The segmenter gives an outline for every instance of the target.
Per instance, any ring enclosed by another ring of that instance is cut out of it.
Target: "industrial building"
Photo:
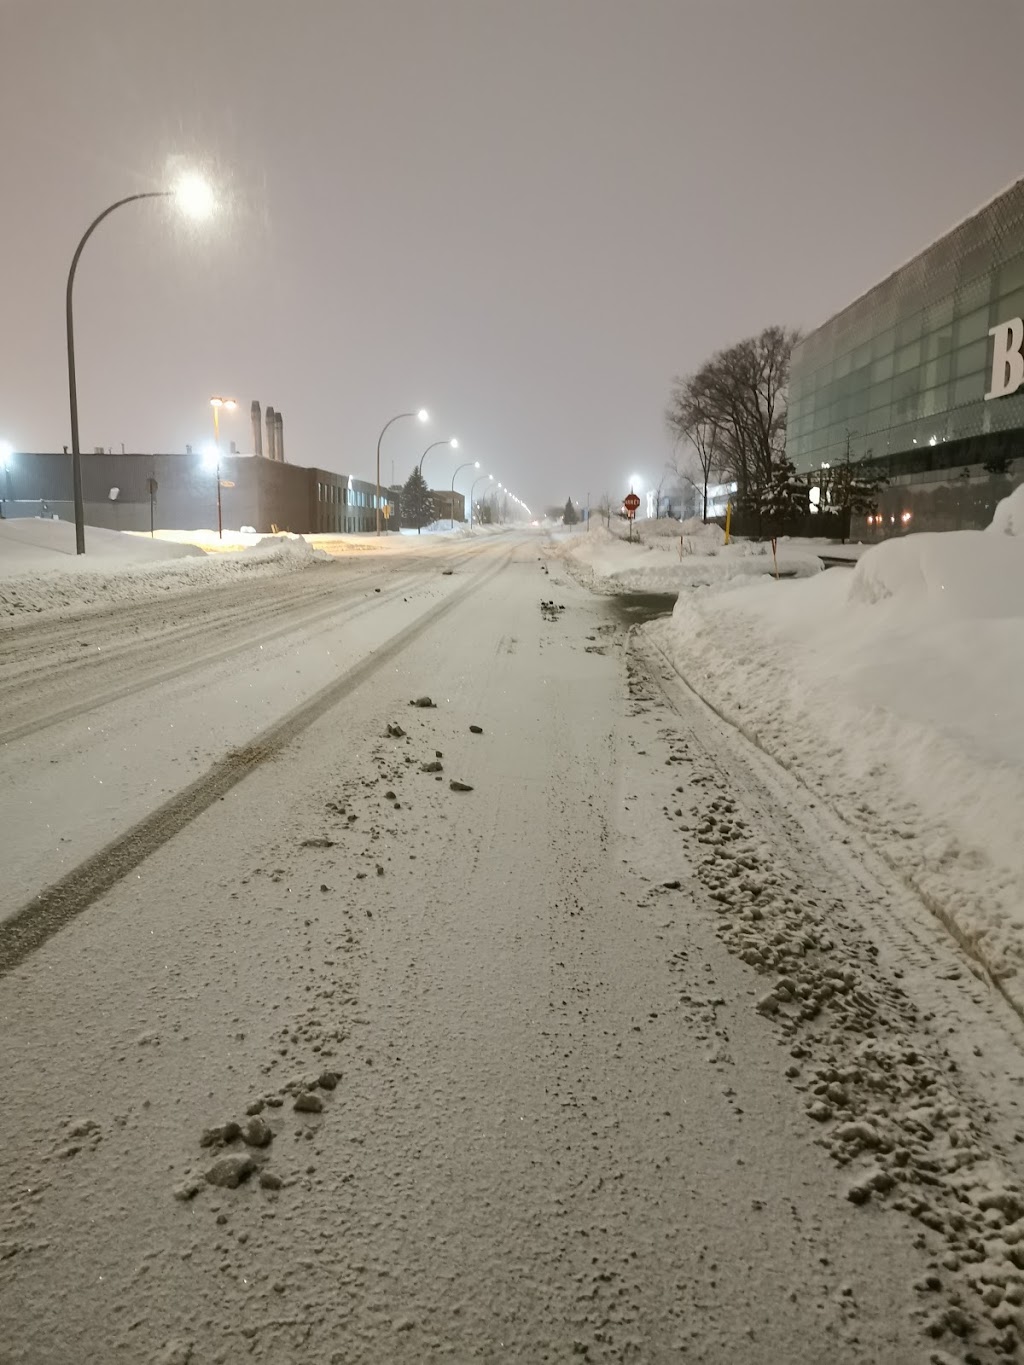
[[[81,455],[86,525],[129,531],[218,527],[218,472],[224,525],[266,532],[288,530],[300,533],[364,532],[376,529],[376,487],[372,483],[325,470],[282,463],[260,455],[226,454],[217,462],[196,452],[166,454],[98,453]],[[9,457],[0,476],[0,509],[4,516],[40,516],[74,520],[71,454],[17,452]],[[400,494],[382,489],[381,501],[385,527],[396,531],[400,525]]]
[[[995,506],[1024,476],[1024,178],[804,338],[792,355],[786,452],[800,474],[862,461],[890,480],[879,496],[879,515],[850,529],[858,538],[904,530],[945,530],[987,525]]]
[[[282,413],[266,408],[266,443],[260,403],[252,402],[252,453],[239,453],[232,444],[218,459],[216,450],[164,454],[120,453],[100,450],[81,455],[85,524],[126,531],[217,528],[219,511],[224,525],[270,533],[276,530],[315,534],[374,532],[377,524],[376,483],[322,469],[285,463]],[[7,517],[52,517],[74,520],[72,457],[65,448],[63,453],[16,452],[5,457],[0,473],[0,515]],[[458,524],[466,518],[465,496],[450,489],[431,490],[435,517]],[[401,530],[401,488],[381,488],[380,501],[382,530]]]

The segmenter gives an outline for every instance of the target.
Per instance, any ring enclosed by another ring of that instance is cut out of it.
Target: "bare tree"
[[[655,519],[661,518],[662,513],[662,508],[664,500],[664,489],[666,484],[674,473],[672,466],[667,463],[663,469],[658,482],[655,487]]]
[[[785,446],[786,397],[791,352],[799,334],[775,325],[712,356],[695,374],[675,381],[666,417],[671,431],[694,448],[705,482],[704,517],[707,513],[706,488],[713,469],[737,482],[739,506],[747,511],[758,511]]]
[[[706,523],[708,519],[708,489],[712,474],[719,472],[720,440],[720,428],[716,419],[701,412],[691,401],[690,391],[695,378],[676,378],[666,418],[670,430],[677,439],[671,466],[679,482],[688,482],[697,489],[698,483],[688,471],[693,463],[699,471],[702,488],[702,520]]]

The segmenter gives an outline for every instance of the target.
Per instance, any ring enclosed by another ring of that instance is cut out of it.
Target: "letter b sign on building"
[[[998,398],[1014,393],[1024,382],[1024,320],[1017,316],[990,329],[989,335],[993,337],[993,357],[990,390],[984,394],[986,400]]]

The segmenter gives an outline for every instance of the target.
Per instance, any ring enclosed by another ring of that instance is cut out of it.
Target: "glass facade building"
[[[891,477],[943,478],[942,470],[982,464],[994,456],[1024,455],[1024,389],[986,400],[992,378],[995,341],[989,330],[1024,316],[1024,178],[802,340],[792,354],[786,450],[798,472],[868,459]]]

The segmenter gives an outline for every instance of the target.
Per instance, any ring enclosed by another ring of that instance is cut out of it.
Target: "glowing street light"
[[[212,217],[216,209],[216,198],[212,187],[206,179],[197,172],[187,172],[180,177],[172,192],[180,211],[186,216],[196,221],[204,221]]]
[[[423,464],[427,454],[433,449],[439,446],[448,445],[454,449],[458,448],[459,443],[457,437],[452,437],[432,442],[424,451],[419,460],[418,467],[421,477]],[[421,527],[417,527],[417,533],[421,534]]]
[[[220,396],[214,396],[209,400],[213,412],[214,432],[214,444],[217,492],[218,537],[223,540],[222,519],[222,508],[220,462],[221,453],[219,429],[219,414],[221,410],[234,411],[237,407],[236,399]]]
[[[13,445],[5,439],[0,439],[0,472],[4,474],[6,493],[6,497],[0,497],[0,518],[4,517],[4,502],[10,500],[10,476],[12,457],[14,453]]]
[[[433,449],[439,446],[446,445],[450,445],[452,449],[457,449],[459,445],[458,439],[455,437],[439,440],[431,443],[424,451],[420,458],[418,467],[421,474],[424,460],[427,454]]]
[[[219,449],[220,444],[219,429],[219,416],[220,410],[233,411],[238,407],[235,399],[218,396],[213,396],[210,400],[210,404],[213,411],[215,442]]]
[[[182,214],[197,220],[210,217],[216,207],[212,189],[197,173],[190,173],[181,177],[173,189],[143,192],[127,196],[110,205],[95,218],[83,234],[73,256],[66,285],[66,326],[70,416],[71,422],[73,490],[76,532],[76,554],[85,554],[84,511],[73,324],[73,286],[78,263],[87,241],[100,223],[118,208],[138,200],[158,198],[174,198]]]
[[[415,412],[405,412],[397,414],[388,421],[382,429],[377,444],[376,475],[376,534],[381,535],[381,496],[380,473],[380,460],[381,442],[386,431],[393,423],[403,418],[415,418],[425,425],[429,420],[429,414],[424,407]]]

